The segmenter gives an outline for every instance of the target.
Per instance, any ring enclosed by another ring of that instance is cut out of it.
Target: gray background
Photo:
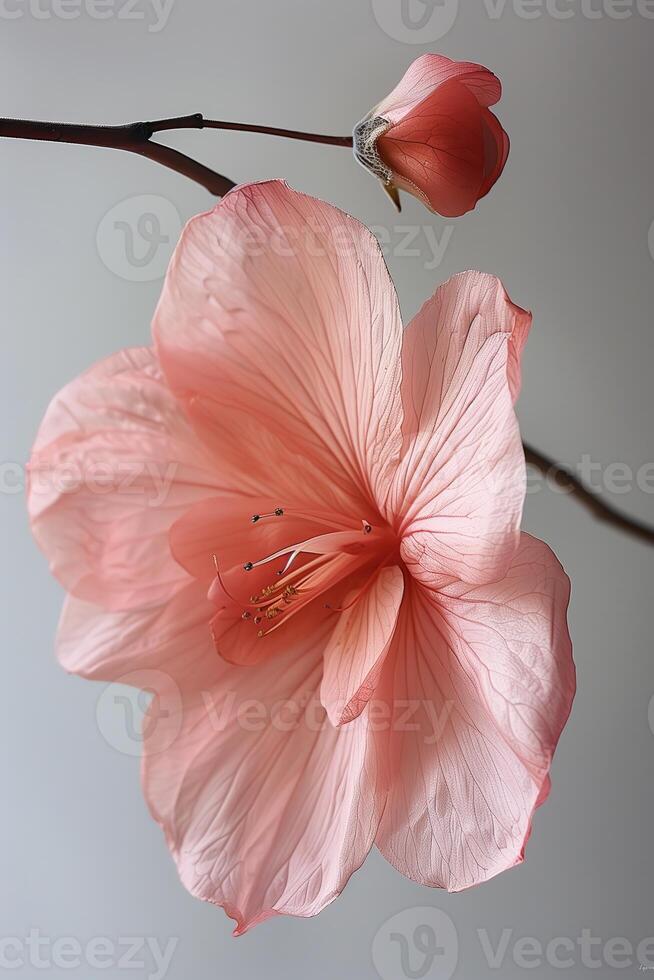
[[[419,907],[439,908],[454,922],[459,950],[445,929],[447,953],[422,972],[418,953],[412,965],[420,976],[458,978],[635,975],[635,963],[619,971],[596,945],[597,968],[584,966],[578,944],[567,969],[546,962],[529,970],[515,962],[516,939],[566,937],[575,944],[585,928],[604,943],[621,936],[635,944],[653,934],[654,672],[651,622],[654,551],[594,522],[575,502],[542,486],[528,496],[524,525],[553,545],[573,580],[571,623],[579,675],[579,694],[554,765],[552,797],[537,815],[525,865],[457,897],[413,885],[373,853],[339,900],[314,920],[276,919],[233,941],[227,917],[187,896],[141,798],[137,758],[99,686],[64,675],[51,652],[61,596],[27,531],[20,472],[46,404],[57,389],[95,360],[127,345],[146,343],[160,278],[180,221],[212,204],[207,192],[137,156],[83,147],[6,141],[1,147],[3,351],[1,366],[4,670],[0,716],[2,767],[0,936],[24,941],[31,928],[48,937],[180,940],[167,976],[177,980],[375,978],[372,949],[382,977],[404,977],[387,920],[406,909],[400,925],[411,945],[415,926],[439,920]],[[546,4],[447,3],[429,9],[417,0],[413,15],[425,14],[426,27],[412,30],[402,24],[399,0],[254,0],[175,0],[164,25],[148,1],[108,0],[98,20],[85,0],[76,8],[7,0],[0,13],[0,79],[5,114],[65,121],[120,122],[200,111],[210,116],[343,134],[393,86],[413,58],[427,49],[489,65],[502,77],[506,91],[498,113],[513,142],[505,175],[476,212],[453,223],[433,217],[411,199],[397,217],[377,187],[344,149],[212,131],[168,134],[166,140],[240,181],[284,175],[293,186],[334,202],[380,230],[407,318],[447,275],[470,266],[501,275],[513,298],[535,312],[519,409],[525,437],[571,466],[587,456],[601,465],[605,494],[628,512],[654,522],[653,495],[634,485],[639,468],[654,459],[652,361],[653,261],[647,239],[654,215],[651,93],[654,4],[571,0]],[[149,977],[152,965],[36,969],[26,948],[17,977]],[[138,218],[151,211],[167,238],[143,265],[129,263],[122,233],[110,234],[116,216],[133,225],[138,263],[150,246],[138,236]],[[512,930],[501,970],[487,963],[478,929],[496,946],[504,929]],[[634,489],[616,494],[614,462],[631,467]],[[448,244],[437,268],[424,226]],[[414,255],[401,248],[405,225],[412,229]]]

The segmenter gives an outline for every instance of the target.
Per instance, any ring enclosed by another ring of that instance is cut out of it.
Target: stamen
[[[274,600],[274,594],[279,591],[281,584],[271,584],[262,589],[261,593],[251,595],[249,600],[251,604],[259,606],[262,602],[264,603],[269,600]]]
[[[222,589],[229,599],[239,605],[241,604],[241,601],[234,597],[227,588],[225,583],[221,575],[218,563],[217,557],[214,553],[212,557],[217,579]]]
[[[315,598],[352,572],[374,560],[376,554],[370,544],[361,542],[356,527],[340,529],[338,524],[279,507],[269,513],[251,515],[252,523],[286,514],[291,517],[330,524],[333,529],[330,533],[314,533],[305,540],[280,549],[258,560],[246,562],[242,567],[247,572],[267,566],[280,560],[285,562],[282,568],[269,570],[273,580],[249,596],[249,608],[241,617],[263,627],[257,633],[258,637],[266,636],[283,625]],[[359,602],[374,580],[374,576],[341,608],[327,604],[325,608],[340,612]],[[364,535],[371,535],[376,529],[368,520],[362,519],[360,525]],[[214,562],[218,575],[217,563],[214,556]]]
[[[320,557],[290,574],[295,580],[295,585],[289,585],[287,578],[281,596],[284,605],[275,607],[280,610],[283,614],[275,624],[265,631],[265,635],[280,627],[289,618],[304,607],[307,601],[311,601],[312,596],[321,591],[333,573],[334,556],[325,555]],[[279,595],[269,601],[279,603]]]
[[[319,555],[301,567],[294,570],[286,577],[284,583],[278,583],[268,586],[271,595],[279,591],[281,586],[290,587],[290,582],[295,582],[298,584],[306,578],[308,574],[329,563],[331,555]],[[261,597],[257,596],[255,602],[259,602]]]
[[[269,513],[263,514],[256,514],[252,515],[251,520],[252,523],[258,523],[260,520],[271,517],[278,517],[283,516],[284,512],[283,508],[277,507],[274,511]]]

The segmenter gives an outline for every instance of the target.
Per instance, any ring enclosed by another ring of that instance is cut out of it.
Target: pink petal
[[[569,583],[557,560],[543,543],[525,535],[504,581],[472,589],[456,584],[447,596],[430,593],[417,584],[405,601],[394,644],[396,671],[381,682],[398,704],[412,706],[411,714],[397,715],[391,731],[391,757],[394,779],[377,840],[382,853],[397,869],[417,882],[456,891],[475,885],[522,861],[534,808],[545,800],[549,786],[548,771],[557,742],[571,706],[575,684],[570,641],[566,623]]]
[[[480,106],[487,107],[495,104],[501,98],[501,81],[490,71],[482,66],[472,63],[452,61],[444,56],[435,54],[424,54],[414,61],[398,84],[392,91],[373,111],[374,115],[381,116],[393,123],[397,123],[427,97],[437,87],[453,79],[465,85],[475,97]]]
[[[397,565],[383,568],[361,597],[347,609],[347,602],[353,602],[357,595],[346,597],[345,611],[339,613],[334,631],[326,646],[324,657],[324,675],[321,688],[321,700],[333,725],[341,725],[359,716],[374,693],[393,635],[404,589],[403,573]]]
[[[480,192],[480,197],[485,196],[491,189],[501,174],[508,158],[510,147],[509,137],[493,113],[486,109],[482,109],[482,117],[484,134],[485,156],[485,177]]]
[[[151,349],[125,350],[100,363],[64,388],[51,403],[36,439],[30,464],[29,511],[34,537],[50,561],[52,571],[72,595],[111,610],[127,610],[148,604],[156,605],[175,594],[189,579],[172,558],[168,544],[168,528],[196,499],[218,491],[209,456],[197,439],[163,380]]]
[[[451,80],[436,88],[408,114],[378,139],[377,146],[381,158],[391,170],[397,186],[420,197],[433,211],[445,216],[459,216],[474,208],[481,194],[481,189],[485,182],[485,146],[482,110],[473,94],[461,83]]]
[[[261,495],[276,493],[280,473],[292,473],[301,487],[312,488],[314,500],[356,500],[358,505],[384,495],[399,451],[399,363],[402,328],[395,292],[376,240],[361,224],[333,207],[293,191],[279,181],[237,187],[212,212],[196,217],[186,226],[170,267],[154,322],[157,349],[169,382],[191,411],[195,426],[224,455],[224,435],[242,440],[243,484],[255,482]]]
[[[274,914],[315,915],[340,893],[352,873],[361,865],[374,839],[383,802],[385,771],[376,758],[363,717],[338,730],[331,726],[319,701],[322,653],[326,635],[324,628],[308,638],[311,644],[253,668],[223,666],[222,676],[200,694],[182,690],[183,704],[161,721],[179,733],[167,751],[150,753],[147,739],[144,766],[144,787],[153,815],[163,826],[183,883],[196,897],[222,906],[236,921],[236,935]],[[166,744],[165,729],[157,735]]]
[[[388,513],[398,516],[403,538],[400,552],[413,575],[433,588],[452,578],[478,584],[503,577],[517,546],[525,486],[524,458],[512,401],[519,387],[519,356],[530,325],[530,315],[512,304],[498,279],[471,271],[454,277],[439,288],[406,329],[403,353],[403,457],[389,498]]]
[[[182,677],[186,686],[206,684],[216,671],[217,658],[208,626],[214,609],[206,598],[206,588],[192,580],[164,604],[145,609],[111,612],[68,595],[64,605],[57,635],[57,652],[60,663],[67,671],[94,680],[119,681],[141,686],[136,672],[163,671],[173,679]]]
[[[566,617],[571,585],[558,560],[546,544],[523,532],[518,551],[504,580],[484,587],[468,587],[459,582],[443,589],[438,599],[448,626],[450,643],[460,663],[473,678],[490,713],[498,720],[503,736],[540,783],[547,776],[556,744],[569,714],[575,690],[575,675]],[[497,644],[498,631],[504,642]]]

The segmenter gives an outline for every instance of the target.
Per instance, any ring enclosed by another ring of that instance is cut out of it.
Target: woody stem
[[[156,133],[180,129],[199,129],[208,128],[257,133],[352,148],[352,137],[339,137],[314,134],[272,127],[205,119],[200,112],[191,115],[115,126],[61,123],[0,118],[0,137],[70,143],[117,149],[141,155],[195,181],[215,196],[222,196],[236,185],[233,181],[176,150],[153,141],[151,137]]]
[[[643,522],[628,517],[606,502],[595,492],[587,488],[575,474],[528,444],[523,443],[527,465],[533,466],[559,487],[570,493],[597,519],[648,544],[654,544],[654,529]]]

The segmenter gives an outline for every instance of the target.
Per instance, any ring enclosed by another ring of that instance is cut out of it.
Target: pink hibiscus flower
[[[393,91],[354,129],[354,153],[361,164],[380,178],[399,209],[398,188],[416,196],[431,210],[445,216],[459,216],[473,209],[491,189],[503,171],[509,152],[509,138],[496,117],[489,108],[499,101],[502,92],[500,80],[489,70],[477,64],[453,61],[442,55],[425,54],[414,61]]]
[[[184,885],[195,895],[225,908],[240,932],[274,914],[313,915],[337,896],[375,842],[392,865],[415,881],[456,891],[474,885],[521,861],[534,809],[547,795],[550,760],[573,701],[574,673],[566,621],[568,580],[547,545],[519,531],[526,471],[513,404],[530,316],[511,302],[497,279],[471,271],[444,283],[403,332],[395,291],[375,239],[361,224],[326,204],[269,181],[235,189],[212,211],[190,220],[174,255],[154,320],[154,348],[126,350],[92,368],[54,398],[39,431],[31,464],[30,517],[36,538],[68,593],[58,635],[58,655],[65,669],[89,678],[147,684],[156,689],[143,762],[143,788],[153,815],[163,828]]]

